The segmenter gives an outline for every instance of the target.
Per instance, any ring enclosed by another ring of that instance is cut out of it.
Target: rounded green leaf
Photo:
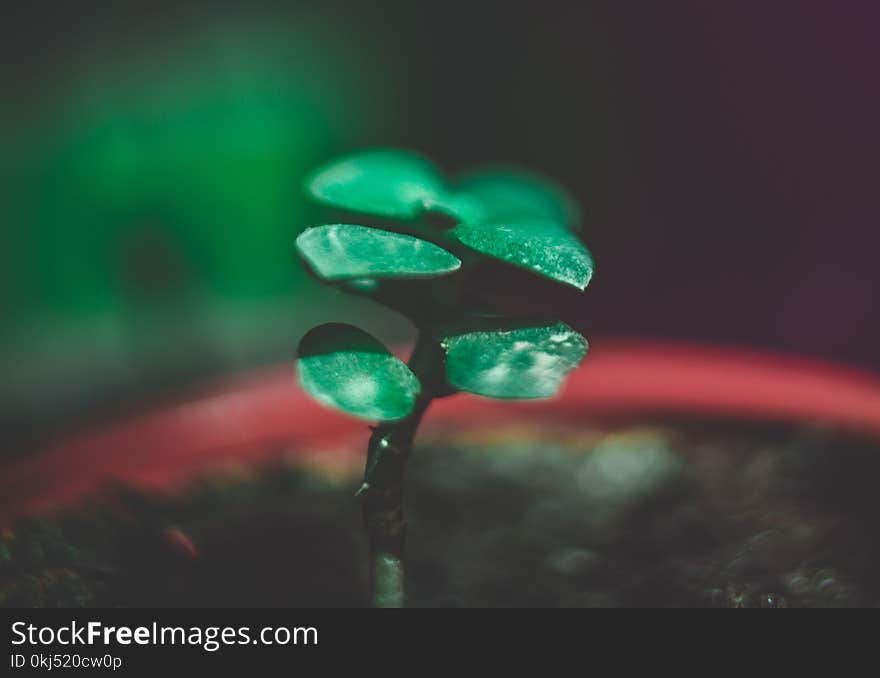
[[[394,356],[377,340],[367,333],[351,325],[331,323],[315,327],[304,336],[299,346],[298,374],[302,387],[318,401],[354,416],[368,420],[391,421],[403,419],[410,414],[420,390],[420,384],[417,378],[403,362]]]
[[[493,222],[463,223],[451,231],[450,236],[473,250],[584,291],[592,276],[594,267],[592,256],[577,236],[555,221],[538,219]]]
[[[549,324],[510,324],[454,333],[444,338],[442,343],[447,353],[446,372],[449,383],[458,389],[489,397],[508,399],[546,398],[555,395],[567,374],[577,366],[587,352],[588,344],[584,338],[563,322]]]
[[[335,224],[309,228],[296,239],[297,251],[318,276],[327,280],[345,280],[365,278],[416,278],[446,275],[460,269],[461,263],[458,258],[433,243],[411,236],[369,227],[347,224]]]
[[[406,151],[390,150],[373,150],[345,157],[326,166],[314,174],[306,184],[312,196],[328,205],[348,210],[390,218],[411,219],[417,216],[426,205],[438,201],[445,191],[443,179],[432,164],[420,156]]]
[[[488,168],[465,174],[458,185],[458,192],[467,196],[476,202],[481,214],[479,219],[485,221],[533,218],[541,218],[555,221],[573,229],[579,229],[581,218],[580,211],[575,201],[564,188],[545,177],[515,168]],[[459,213],[463,221],[473,221],[475,210],[472,203],[463,202],[464,210]]]

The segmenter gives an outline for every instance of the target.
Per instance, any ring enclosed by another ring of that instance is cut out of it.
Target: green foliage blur
[[[86,383],[149,381],[157,375],[204,371],[293,352],[301,328],[327,316],[328,297],[302,271],[294,256],[293,239],[315,218],[302,192],[304,173],[325,158],[366,139],[380,138],[394,122],[394,93],[382,79],[382,63],[368,35],[329,16],[273,13],[257,16],[214,14],[188,26],[152,23],[123,35],[95,29],[70,58],[16,91],[5,94],[2,109],[2,245],[0,249],[0,349],[5,385],[0,396],[4,410],[41,406]]]

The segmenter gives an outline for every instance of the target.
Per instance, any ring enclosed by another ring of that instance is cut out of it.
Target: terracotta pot
[[[83,501],[108,485],[125,485],[148,491],[174,492],[198,474],[223,467],[261,464],[292,454],[298,463],[355,471],[362,463],[367,425],[317,405],[297,387],[290,364],[273,369],[232,377],[155,409],[57,441],[40,452],[5,465],[0,472],[0,524],[18,515],[43,513]],[[875,375],[812,360],[702,346],[596,340],[587,361],[570,378],[562,395],[551,401],[507,402],[460,395],[433,404],[424,427],[460,430],[528,421],[587,426],[597,418],[649,416],[701,417],[758,422],[819,423],[880,439],[880,379]]]

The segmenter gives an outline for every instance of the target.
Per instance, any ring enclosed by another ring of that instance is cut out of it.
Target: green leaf
[[[587,352],[588,344],[584,338],[563,322],[549,324],[522,323],[491,326],[473,330],[453,333],[443,339],[442,343],[447,352],[446,373],[448,382],[458,389],[489,397],[511,399],[545,398],[555,395],[567,374],[577,366]]]
[[[476,201],[480,214],[477,218],[474,204],[459,200],[462,207],[459,213],[463,221],[501,221],[513,219],[539,218],[554,221],[576,230],[580,227],[581,216],[577,204],[564,188],[542,176],[514,168],[489,168],[468,173],[463,176],[458,186],[458,192]]]
[[[380,342],[364,331],[350,325],[330,323],[318,326],[307,333],[300,342],[298,368],[300,381],[304,389],[320,402],[357,417],[370,420],[393,421],[402,419],[410,414],[421,388],[418,379],[403,362],[391,354]]]
[[[414,219],[427,205],[441,199],[445,192],[444,181],[434,166],[421,156],[406,151],[388,150],[373,150],[345,157],[322,168],[309,179],[307,186],[312,196],[324,203],[334,207],[384,217],[403,219]]]
[[[584,290],[592,277],[594,267],[592,257],[577,236],[556,222],[550,220],[533,219],[482,223],[462,223],[450,232],[450,237],[483,254],[531,271],[547,278]]]
[[[461,263],[459,259],[437,245],[415,237],[375,228],[346,224],[336,224],[309,228],[296,239],[297,251],[318,276],[327,280],[346,280],[364,278],[419,278],[445,275],[460,269]]]

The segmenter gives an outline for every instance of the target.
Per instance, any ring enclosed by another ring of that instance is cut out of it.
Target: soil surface
[[[717,424],[683,425],[667,423],[586,429],[502,429],[453,439],[427,435],[412,459],[407,488],[409,535],[408,597],[410,606],[696,606],[725,607],[880,606],[880,492],[880,445],[816,428],[759,428]],[[354,474],[277,466],[204,478],[178,497],[156,497],[113,488],[92,504],[45,519],[26,519],[0,534],[0,604],[8,606],[353,606],[365,605],[365,550]]]

